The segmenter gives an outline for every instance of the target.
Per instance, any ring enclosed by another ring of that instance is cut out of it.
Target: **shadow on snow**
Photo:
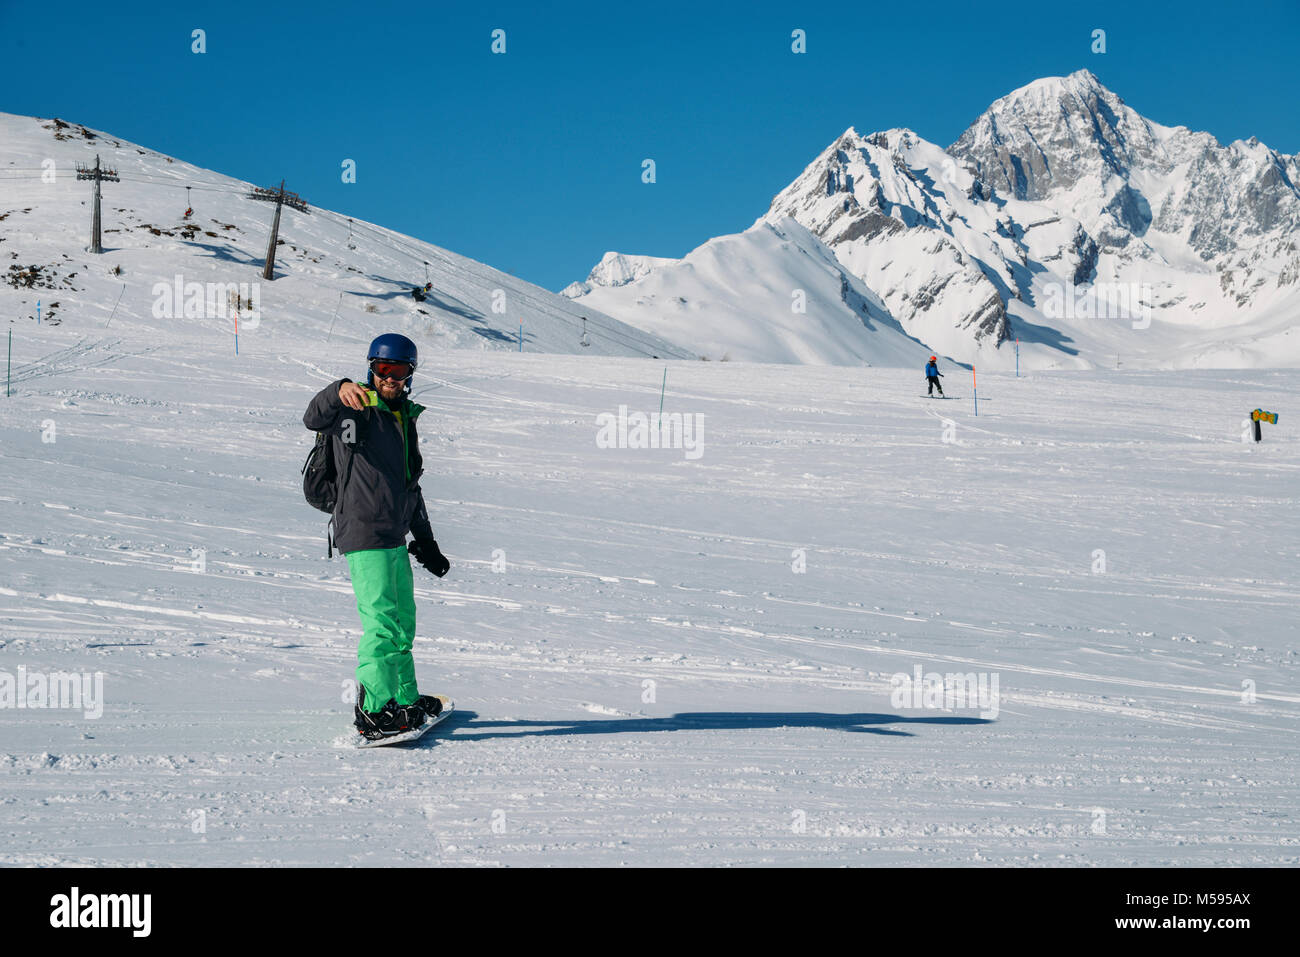
[[[475,712],[456,710],[436,732],[416,741],[415,745],[443,737],[446,731],[454,731],[455,740],[483,740],[495,738],[713,730],[755,730],[789,728],[815,728],[896,736],[913,736],[912,732],[884,725],[984,725],[994,723],[989,719],[944,715],[909,717],[896,714],[864,713],[781,712],[761,713],[719,712],[681,713],[662,718],[640,717],[580,719],[548,721],[520,720],[483,721]],[[497,728],[518,730],[484,730]]]

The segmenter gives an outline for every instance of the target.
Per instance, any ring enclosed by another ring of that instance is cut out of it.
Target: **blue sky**
[[[742,230],[839,132],[906,126],[946,146],[996,98],[1034,79],[1087,67],[1139,112],[1158,122],[1207,130],[1224,142],[1254,135],[1281,152],[1300,152],[1295,50],[1300,37],[1300,2],[1262,2],[1231,9],[1208,3],[1159,4],[777,3],[346,3],[280,4],[240,2],[164,4],[66,2],[46,9],[0,0],[0,110],[79,122],[232,176],[268,185],[283,178],[309,201],[437,243],[554,290],[583,277],[605,250],[678,257],[712,236]],[[349,157],[358,163],[357,183],[342,184],[340,164]],[[189,51],[194,28],[207,31],[207,53]],[[489,51],[494,28],[506,30],[506,54]],[[791,30],[807,33],[807,53],[791,53]],[[657,183],[641,183],[642,160],[656,161]],[[1093,54],[1091,33],[1106,30],[1107,53]]]

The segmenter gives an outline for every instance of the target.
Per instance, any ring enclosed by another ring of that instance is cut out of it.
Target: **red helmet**
[[[933,362],[937,362],[937,356],[932,355],[929,361]]]

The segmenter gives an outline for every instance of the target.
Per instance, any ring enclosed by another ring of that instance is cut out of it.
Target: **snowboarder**
[[[936,387],[940,397],[944,396],[943,390],[939,380],[942,376],[937,367],[937,356],[932,355],[925,367],[925,374],[929,385],[927,396],[933,396]]]
[[[312,399],[302,420],[307,429],[328,435],[339,481],[334,517],[334,541],[347,560],[363,633],[358,647],[356,727],[367,739],[376,740],[416,728],[441,711],[439,698],[418,693],[411,649],[415,636],[416,612],[410,556],[441,579],[451,567],[434,538],[418,479],[423,471],[415,423],[423,408],[408,397],[418,357],[416,345],[405,336],[389,332],[374,339],[369,348],[367,388],[345,377],[328,385]],[[408,531],[415,539],[407,546]]]

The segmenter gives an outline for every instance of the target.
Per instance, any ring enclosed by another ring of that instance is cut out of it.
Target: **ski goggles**
[[[414,370],[414,366],[411,362],[375,359],[370,362],[369,368],[376,377],[403,381],[412,377]]]

